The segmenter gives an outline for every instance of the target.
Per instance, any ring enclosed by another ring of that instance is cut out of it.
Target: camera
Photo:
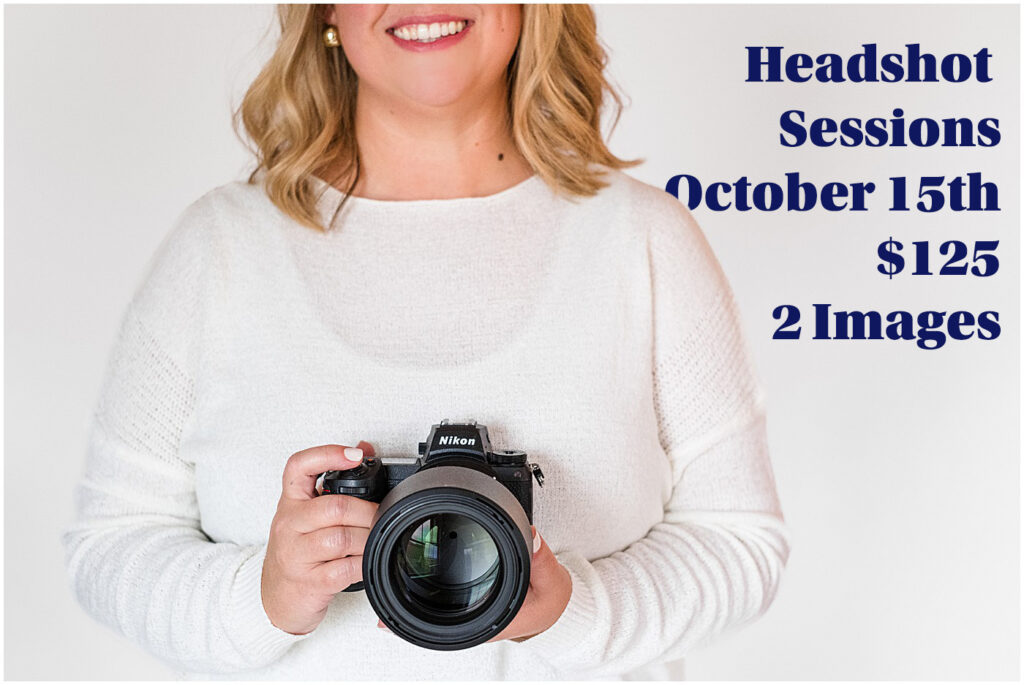
[[[474,422],[453,423],[446,420],[432,426],[426,441],[418,444],[418,458],[365,457],[359,466],[347,470],[326,472],[323,476],[323,494],[344,494],[379,503],[363,553],[363,580],[345,591],[365,590],[369,601],[381,621],[395,634],[412,643],[436,650],[460,650],[488,641],[509,624],[521,606],[529,588],[532,539],[533,480],[543,485],[543,473],[521,450],[492,450],[486,426]]]

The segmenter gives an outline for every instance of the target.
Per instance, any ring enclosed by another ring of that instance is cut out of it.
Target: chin
[[[446,75],[433,77],[423,77],[402,86],[399,91],[403,97],[420,105],[432,107],[446,107],[459,101],[471,90],[469,80]]]

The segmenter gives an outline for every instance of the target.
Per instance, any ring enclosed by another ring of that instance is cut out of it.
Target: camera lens
[[[424,518],[408,527],[395,544],[392,568],[392,576],[399,588],[403,601],[411,608],[433,613],[441,617],[462,615],[479,607],[491,596],[500,572],[498,548],[493,538],[481,525],[469,517],[458,514],[442,513]]]
[[[419,470],[394,487],[379,505],[363,554],[363,575],[368,601],[390,631],[416,645],[439,650],[457,650],[481,644],[498,634],[516,616],[529,588],[532,532],[523,506],[506,487],[479,470],[458,466],[438,466]]]

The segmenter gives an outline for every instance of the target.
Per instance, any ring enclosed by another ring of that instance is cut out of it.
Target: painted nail
[[[540,550],[541,546],[541,539],[539,533],[534,529],[533,544],[533,553],[536,554]]]
[[[363,457],[363,453],[362,449],[355,447],[346,447],[343,452],[346,459],[353,462],[361,462]]]

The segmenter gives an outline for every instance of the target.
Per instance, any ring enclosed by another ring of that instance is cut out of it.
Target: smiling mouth
[[[446,37],[457,35],[466,30],[471,24],[471,20],[454,20],[445,22],[419,23],[412,23],[389,28],[386,32],[392,34],[395,38],[412,43],[429,44]]]

